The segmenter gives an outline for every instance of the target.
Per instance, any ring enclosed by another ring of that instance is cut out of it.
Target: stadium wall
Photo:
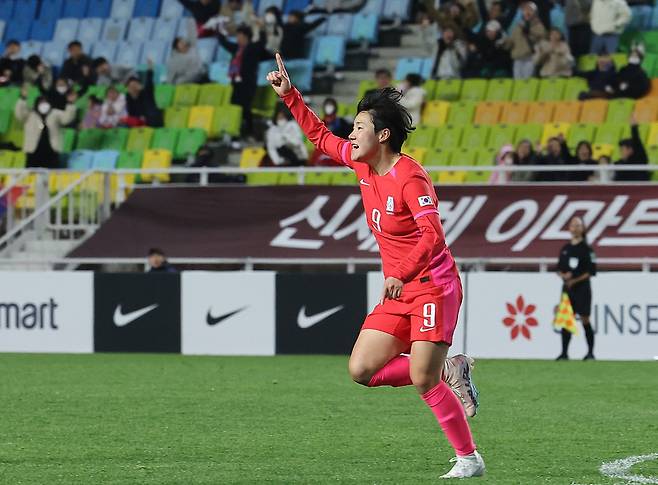
[[[194,272],[175,274],[109,274],[85,272],[0,273],[0,352],[166,352],[201,355],[348,354],[365,315],[377,303],[382,283],[382,274],[288,274],[268,272]],[[465,298],[452,351],[469,353],[477,357],[547,359],[554,358],[559,349],[559,336],[552,327],[553,313],[560,296],[559,279],[549,273],[464,273]],[[658,354],[658,273],[610,273],[597,275],[592,282],[594,299],[592,320],[597,333],[597,358],[614,360],[649,360]],[[572,344],[573,355],[585,354],[584,338],[576,338]]]

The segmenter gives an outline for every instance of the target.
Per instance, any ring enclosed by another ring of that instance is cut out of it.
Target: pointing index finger
[[[282,59],[280,54],[278,53],[277,52],[275,56],[278,67],[279,72],[282,74],[287,75],[287,73]]]

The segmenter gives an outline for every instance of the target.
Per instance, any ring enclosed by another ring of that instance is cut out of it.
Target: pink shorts
[[[390,334],[407,343],[410,347],[412,342],[419,341],[444,342],[451,346],[463,296],[461,281],[458,277],[440,286],[420,289],[414,284],[414,290],[406,291],[404,286],[399,299],[395,300],[386,299],[383,304],[378,304],[365,319],[362,329],[374,329]]]

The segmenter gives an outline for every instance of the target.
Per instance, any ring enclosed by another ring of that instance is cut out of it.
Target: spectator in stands
[[[393,76],[390,70],[382,68],[375,71],[375,80],[377,87],[373,89],[367,90],[365,93],[366,96],[378,90],[383,89],[387,87],[392,87]]]
[[[204,28],[204,24],[214,17],[218,15],[220,10],[220,0],[178,0],[192,15],[195,20],[198,38],[212,36],[213,32]]]
[[[438,41],[438,49],[432,70],[432,77],[440,79],[457,79],[462,77],[462,70],[465,65],[467,58],[467,48],[465,44],[462,40],[456,38],[453,29],[448,27],[443,30],[441,37]]]
[[[331,97],[324,99],[321,119],[333,134],[341,138],[347,139],[352,129],[352,124],[342,117],[338,116],[338,105],[335,99]],[[308,165],[317,166],[344,166],[340,162],[333,160],[320,150],[316,148],[313,152]]]
[[[68,102],[67,100],[68,96],[72,90],[71,84],[68,79],[61,77],[56,79],[54,86],[52,84],[50,89],[46,89],[42,86],[39,86],[41,92],[48,100],[54,109],[64,110]]]
[[[460,2],[456,0],[451,0],[446,2],[442,2],[438,10],[434,8],[433,1],[425,2],[425,8],[432,19],[436,21],[441,31],[445,31],[447,29],[451,29],[457,39],[467,40],[471,33],[472,28],[478,23],[478,13],[474,2]]]
[[[308,152],[303,140],[304,140],[301,129],[288,110],[283,106],[279,106],[274,116],[272,125],[268,129],[266,133],[266,140],[267,154],[272,166],[301,166],[305,165],[308,158]]]
[[[615,165],[637,165],[648,164],[648,157],[641,139],[637,122],[634,116],[631,117],[631,138],[621,140],[619,144],[621,155],[621,159],[615,162]],[[646,181],[650,180],[650,172],[645,170],[640,171],[615,171],[614,181]]]
[[[148,262],[149,268],[148,273],[177,273],[176,269],[167,261],[166,256],[163,250],[158,248],[151,248],[148,253]]]
[[[499,0],[495,0],[491,2],[488,9],[485,0],[477,0],[481,24],[480,33],[482,33],[490,21],[497,21],[503,30],[507,30],[511,24],[516,14],[516,8],[512,7],[505,9],[503,3]]]
[[[97,97],[91,94],[88,99],[88,107],[84,117],[80,124],[80,129],[85,129],[100,128],[100,120],[102,112],[103,101]]]
[[[565,22],[568,29],[568,33],[569,43],[572,55],[577,58],[590,52],[592,32],[589,20],[589,16],[591,7],[591,0],[565,0],[564,5]]]
[[[191,47],[190,43],[184,38],[178,37],[173,41],[171,54],[167,64],[167,83],[172,84],[199,83],[206,77],[206,69],[196,49]]]
[[[526,79],[534,76],[535,66],[533,55],[535,47],[538,43],[546,37],[546,29],[538,17],[536,4],[532,2],[526,2],[521,5],[522,17],[519,23],[514,27],[510,36],[505,40],[505,46],[510,50],[510,54],[513,61],[513,71],[515,79]]]
[[[595,69],[584,73],[584,77],[588,80],[588,92],[580,92],[579,99],[582,100],[600,98],[608,98],[614,91],[614,87],[616,80],[616,69],[612,58],[607,52],[603,51],[598,57]]]
[[[84,54],[82,45],[79,41],[75,40],[68,44],[68,48],[69,58],[64,61],[60,74],[60,76],[73,82],[73,83],[84,84],[92,84],[91,68],[92,60],[85,54]]]
[[[226,31],[228,36],[236,36],[240,26],[245,25],[253,29],[256,25],[257,18],[251,1],[237,0],[229,0],[221,7],[219,16],[227,18],[228,20],[219,25],[219,28]]]
[[[536,66],[538,67],[540,77],[546,78],[555,77],[570,77],[573,73],[574,58],[571,54],[569,46],[565,40],[561,31],[556,28],[552,28],[549,32],[549,40],[542,40],[537,44],[534,57]]]
[[[134,71],[132,67],[114,65],[110,65],[106,58],[102,57],[98,57],[92,61],[92,84],[103,86],[109,86],[113,84],[125,82],[131,75],[134,75]]]
[[[421,114],[427,93],[422,86],[423,80],[419,74],[411,73],[406,76],[404,81],[398,86],[398,90],[404,94],[400,100],[400,104],[405,107],[411,116],[413,126],[418,126],[421,122]]]
[[[507,144],[501,148],[495,160],[497,166],[510,166],[515,164],[516,154],[515,154],[513,145]],[[489,183],[493,185],[503,185],[508,183],[511,179],[510,174],[512,173],[505,171],[492,171],[490,178]]]
[[[52,70],[49,66],[44,63],[38,55],[31,55],[25,63],[22,75],[25,83],[39,87],[40,90],[47,90],[51,89],[53,81]]]
[[[614,91],[610,96],[616,98],[629,98],[638,99],[648,94],[651,88],[651,81],[646,73],[641,66],[642,58],[642,53],[640,49],[636,48],[631,51],[628,60],[628,64],[622,68],[617,72],[613,86]]]
[[[590,21],[593,34],[591,48],[591,52],[597,54],[604,48],[610,54],[617,52],[619,43],[619,39],[621,34],[629,23],[631,19],[631,11],[625,0],[593,0],[590,15]]]
[[[597,171],[592,179],[592,181],[603,183],[610,183],[613,179],[613,172],[606,170]],[[611,163],[611,158],[606,155],[601,155],[598,160],[598,166],[609,166]]]
[[[419,13],[419,32],[421,40],[421,44],[424,52],[431,55],[433,58],[436,54],[437,43],[439,36],[439,29],[437,24],[424,10]]]
[[[280,47],[281,55],[286,58],[293,59],[300,59],[306,57],[305,46],[305,38],[308,33],[326,21],[326,17],[320,17],[309,23],[305,22],[303,12],[296,10],[289,13],[287,21],[283,27],[283,33]]]
[[[262,26],[266,39],[265,47],[267,51],[273,54],[280,51],[280,48],[283,37],[283,25],[282,14],[279,8],[275,6],[271,6],[266,9],[263,19],[263,24]]]
[[[22,81],[22,73],[24,65],[24,61],[20,56],[21,47],[19,42],[15,40],[9,40],[5,46],[5,50],[0,60],[0,85],[4,86],[12,84],[20,84]]]
[[[126,104],[128,116],[121,122],[129,126],[144,126],[159,127],[163,126],[163,120],[162,111],[158,108],[155,100],[152,63],[149,63],[146,73],[146,81],[143,85],[138,77],[133,77],[129,78],[126,84],[127,89]]]
[[[463,72],[464,77],[489,78],[509,77],[511,74],[511,59],[508,51],[504,46],[505,40],[505,36],[500,23],[495,20],[490,20],[482,31],[476,35],[472,43],[468,45],[469,53],[467,62]]]
[[[99,123],[102,128],[113,128],[118,126],[121,120],[127,116],[126,102],[126,98],[124,94],[119,92],[115,86],[111,86],[107,89],[106,98],[102,106]]]
[[[74,121],[76,114],[75,102],[78,96],[73,92],[69,93],[65,110],[55,109],[46,97],[41,94],[35,101],[34,108],[30,109],[27,103],[27,89],[25,85],[21,91],[21,95],[14,108],[14,116],[24,127],[24,139],[23,150],[27,156],[26,167],[59,168],[59,157],[63,144],[62,128]]]
[[[311,5],[306,9],[310,13],[356,13],[366,4],[366,0],[323,0],[320,5],[314,5],[314,3],[321,3],[311,1]]]
[[[538,161],[540,165],[564,165],[568,163],[571,156],[569,152],[563,136],[559,135],[558,137],[551,137],[548,141],[546,148],[546,153],[539,157]],[[537,172],[534,180],[542,182],[559,181],[564,181],[568,180],[568,172],[562,171],[544,171],[542,172]]]
[[[514,164],[519,166],[530,165],[535,165],[539,164],[538,160],[539,156],[533,148],[533,145],[531,141],[527,139],[523,139],[517,144],[516,151],[516,156],[514,159]],[[534,179],[534,172],[513,171],[510,176],[511,181],[518,182],[528,182]]]
[[[597,165],[597,162],[593,160],[593,151],[590,142],[586,141],[580,141],[577,145],[574,157],[572,155],[568,161],[569,164],[578,165]],[[592,180],[594,176],[594,171],[573,171],[568,173],[568,180],[574,182],[580,182]]]

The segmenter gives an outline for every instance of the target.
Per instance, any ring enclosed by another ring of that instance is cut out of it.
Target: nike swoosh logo
[[[362,177],[360,180],[360,183],[361,185],[370,186],[370,184],[366,182]]]
[[[145,315],[155,309],[160,305],[154,304],[135,311],[129,313],[123,314],[120,303],[116,308],[114,312],[113,318],[114,324],[118,327],[123,327],[129,324]]]
[[[334,314],[340,311],[344,308],[344,305],[340,305],[320,313],[315,314],[310,316],[306,315],[306,307],[303,305],[298,314],[297,320],[298,326],[302,329],[307,329],[319,323]]]
[[[209,309],[206,317],[206,321],[209,326],[214,326],[240,312],[246,309],[248,307],[246,306],[229,313],[224,314],[217,317],[213,317],[211,313],[211,309]]]
[[[422,327],[418,330],[422,333],[430,331],[435,330],[435,327]]]

